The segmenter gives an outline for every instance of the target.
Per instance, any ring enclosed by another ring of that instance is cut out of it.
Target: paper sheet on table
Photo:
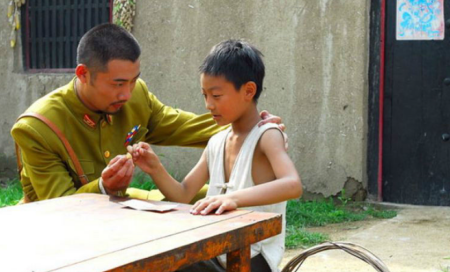
[[[168,211],[173,210],[178,206],[177,204],[161,205],[157,205],[147,202],[133,199],[131,200],[124,201],[122,202],[118,202],[118,203],[127,207],[129,207],[136,210],[147,211],[151,211],[164,212]]]

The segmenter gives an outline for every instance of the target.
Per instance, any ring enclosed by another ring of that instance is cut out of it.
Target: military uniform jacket
[[[127,152],[125,143],[127,136],[136,126],[141,126],[131,140],[131,144],[143,141],[158,145],[172,145],[196,147],[204,147],[211,136],[221,130],[212,119],[210,114],[198,115],[169,107],[161,103],[153,94],[149,92],[145,82],[139,79],[132,93],[132,97],[121,109],[118,113],[111,115],[91,111],[82,104],[74,90],[75,79],[68,84],[44,96],[31,105],[26,112],[34,112],[43,115],[49,119],[61,130],[76,153],[85,174],[90,182],[82,187],[73,163],[60,139],[44,122],[32,117],[25,117],[19,120],[13,127],[11,133],[14,139],[21,149],[23,168],[21,175],[21,180],[24,192],[30,201],[48,199],[72,194],[89,192],[100,193],[98,181],[102,171],[114,157]]]

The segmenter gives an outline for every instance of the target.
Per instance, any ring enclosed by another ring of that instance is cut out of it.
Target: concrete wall
[[[242,38],[252,43],[265,54],[266,72],[265,87],[259,102],[259,110],[265,109],[283,118],[289,137],[289,153],[301,175],[308,197],[336,195],[346,184],[367,187],[366,169],[367,95],[369,12],[370,5],[369,1],[311,0],[249,0],[245,1],[193,0],[189,1],[165,0],[137,0],[137,11],[133,33],[142,46],[142,77],[160,100],[169,105],[198,113],[205,112],[199,81],[198,67],[212,46],[225,39],[232,38]],[[9,28],[0,30],[1,40],[0,61],[4,68],[0,72],[3,85],[2,90],[4,99],[0,100],[0,155],[13,156],[13,143],[9,135],[9,131],[15,119],[32,101],[68,80],[72,75],[29,75],[21,72],[20,51],[8,48]],[[157,152],[164,155],[164,161],[171,172],[182,177],[195,164],[202,151],[196,149],[157,147]],[[7,24],[6,16],[2,16],[0,22],[2,26]],[[7,3],[3,1],[0,5],[0,10],[6,10]]]
[[[0,1],[0,11],[2,11],[0,18],[0,79],[1,83],[0,90],[1,97],[0,102],[0,181],[6,178],[10,178],[16,176],[16,160],[14,150],[14,143],[10,134],[10,130],[16,119],[23,111],[37,99],[69,80],[74,75],[66,74],[28,74],[23,72],[22,61],[22,49],[19,35],[17,40],[18,42],[14,50],[10,46],[10,36],[11,30],[6,13],[8,7],[9,1]],[[16,34],[20,34],[20,29]]]

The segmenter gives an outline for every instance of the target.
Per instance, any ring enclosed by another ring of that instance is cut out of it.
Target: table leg
[[[250,246],[247,246],[227,253],[227,272],[250,272],[251,270],[250,266],[251,262],[251,255]]]

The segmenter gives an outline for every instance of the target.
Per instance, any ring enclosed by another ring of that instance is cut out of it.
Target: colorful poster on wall
[[[443,40],[444,38],[445,25],[444,20],[444,0],[397,0],[397,17],[396,40]]]

